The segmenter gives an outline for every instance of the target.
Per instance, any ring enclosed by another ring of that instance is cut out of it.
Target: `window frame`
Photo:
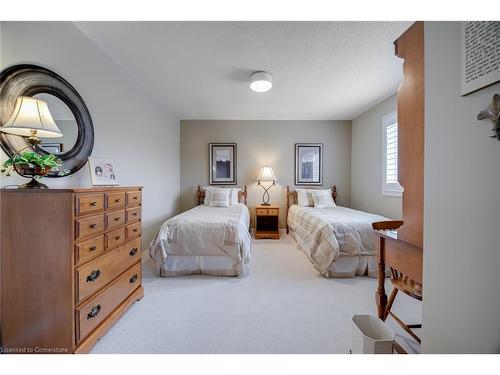
[[[403,189],[399,182],[391,183],[386,183],[387,171],[387,128],[393,124],[397,124],[398,128],[398,143],[399,141],[399,128],[397,115],[397,111],[393,111],[383,116],[382,121],[382,179],[382,196],[402,197]],[[398,164],[399,166],[399,159]],[[399,180],[399,173],[398,178]]]

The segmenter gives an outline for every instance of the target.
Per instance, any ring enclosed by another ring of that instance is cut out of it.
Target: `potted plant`
[[[67,174],[69,170],[61,170],[62,165],[62,161],[52,154],[47,154],[41,155],[31,151],[15,155],[5,161],[1,170],[1,172],[9,176],[14,169],[19,175],[33,179],[30,182],[21,186],[21,188],[49,188],[45,185],[35,180],[35,178],[40,178],[47,175],[51,171],[57,171],[59,176],[63,176]]]

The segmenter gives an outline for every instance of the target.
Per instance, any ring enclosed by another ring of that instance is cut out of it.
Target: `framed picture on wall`
[[[209,184],[214,185],[231,185],[237,183],[237,147],[236,143],[209,143],[209,173],[210,179]]]
[[[295,143],[295,185],[322,185],[323,183],[322,179],[323,175],[322,171],[323,165],[322,163],[323,159],[323,144],[319,143]]]
[[[88,157],[92,186],[113,186],[118,185],[118,179],[116,166],[114,160],[110,159],[98,158],[94,158]]]

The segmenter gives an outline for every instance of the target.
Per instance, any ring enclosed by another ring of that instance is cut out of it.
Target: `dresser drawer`
[[[129,245],[127,244],[105,254],[76,269],[76,299],[77,303],[81,302],[106,285],[133,264],[141,260],[141,251],[131,251],[135,248],[140,249],[140,247]]]
[[[140,236],[142,231],[142,224],[143,223],[139,222],[138,223],[127,225],[126,230],[126,235],[127,241],[136,238]]]
[[[75,240],[78,240],[96,235],[101,233],[104,229],[104,214],[99,214],[101,215],[96,215],[80,218],[75,219]]]
[[[135,222],[141,219],[141,207],[137,207],[133,208],[128,208],[126,211],[126,222],[129,223]]]
[[[75,244],[75,264],[80,264],[92,259],[104,253],[104,235],[100,235],[98,236]]]
[[[125,192],[110,192],[112,193],[107,193],[107,208],[119,208],[124,207],[126,202],[125,201],[126,197],[125,196]]]
[[[124,273],[109,286],[82,305],[76,308],[76,326],[77,342],[79,342],[87,336],[107,317],[138,287],[141,285],[141,264],[139,263]]]
[[[111,249],[121,245],[125,243],[126,239],[126,232],[125,227],[123,227],[106,233],[105,235],[105,239],[106,249]]]
[[[106,223],[106,228],[109,229],[115,228],[124,224],[125,224],[125,210],[121,210],[117,211],[109,212],[105,213]]]
[[[142,243],[141,238],[138,238],[131,241],[124,245],[125,249],[125,252],[128,253],[130,257],[133,257],[138,259],[140,258],[142,253],[141,244]]]
[[[141,204],[142,199],[141,195],[141,191],[128,191],[130,192],[126,192],[127,201],[127,205],[130,206],[137,205]]]
[[[77,215],[81,215],[94,212],[99,211],[104,209],[104,193],[97,193],[95,194],[86,194],[76,195],[76,199],[75,214]]]

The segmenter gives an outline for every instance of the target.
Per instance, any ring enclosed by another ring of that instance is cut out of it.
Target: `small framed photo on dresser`
[[[295,143],[295,185],[322,185],[323,151],[323,144],[319,143]]]
[[[233,185],[237,183],[237,147],[236,143],[209,143],[209,167],[210,185]]]
[[[97,158],[93,158],[89,157],[88,159],[92,184],[94,186],[115,186],[119,185],[118,180],[117,171],[115,163],[113,159]]]

